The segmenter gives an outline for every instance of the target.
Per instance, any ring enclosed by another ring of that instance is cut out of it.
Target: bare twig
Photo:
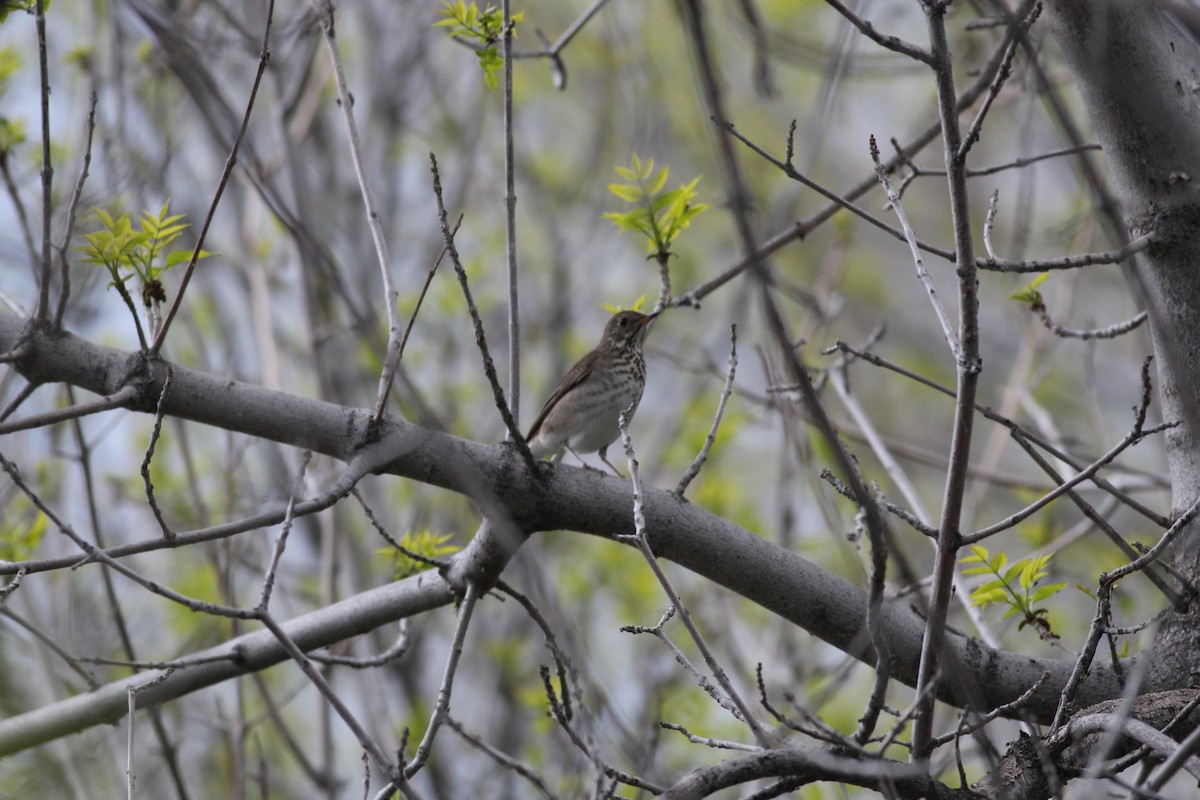
[[[739,261],[677,299],[675,305],[698,306],[701,300],[770,255],[792,242],[804,238],[835,215],[840,209],[847,209],[902,241],[903,233],[851,204],[879,184],[877,178],[873,173],[839,194],[830,191],[803,176],[791,167],[792,139],[788,137],[788,156],[786,164],[771,157],[738,134],[731,124],[722,121],[729,133],[786,173],[791,178],[799,181],[819,192],[832,202],[807,217],[791,224],[785,229],[767,239],[753,251],[743,254]],[[1006,44],[1002,44],[994,53],[973,84],[957,96],[957,108],[960,112],[971,107],[986,90],[1002,63]],[[916,153],[934,141],[941,132],[940,122],[935,121],[913,137],[903,148],[903,152]],[[922,249],[953,261],[955,256],[952,252],[922,243]],[[907,158],[898,156],[884,162],[890,174]]]
[[[1156,233],[1151,230],[1118,250],[1065,256],[1059,258],[1012,261],[997,256],[992,244],[992,234],[998,207],[998,190],[994,190],[990,198],[983,228],[983,237],[987,258],[976,258],[976,266],[982,270],[1015,273],[1028,273],[1081,268],[1089,265],[1120,263],[1152,245],[1156,240]],[[1052,326],[1047,322],[1047,328]],[[1082,336],[1078,338],[1092,338]]]
[[[156,408],[155,420],[148,446],[141,465],[141,473],[149,506],[162,532],[164,539],[171,540],[175,539],[175,534],[167,524],[156,500],[150,472],[150,467],[158,440],[160,436],[166,401],[173,383],[174,373],[172,365],[166,364],[166,375]]]
[[[406,765],[403,771],[405,778],[410,778],[423,767],[429,757],[436,734],[448,715],[452,690],[468,627],[479,596],[479,586],[472,581],[468,585],[458,612],[459,616],[434,710],[424,736],[417,749],[412,761]]]
[[[1004,426],[1011,431],[1020,431],[1023,436],[1054,457],[1076,470],[1084,468],[1079,461],[1034,432],[1026,430],[1012,420],[994,411],[989,407],[977,403],[974,410],[987,419]],[[899,366],[870,352],[860,350],[839,340],[835,346],[839,349],[850,353],[867,362],[894,372],[951,398],[955,396],[955,391],[924,376]],[[1165,528],[1171,524],[1171,520],[1141,503],[1098,475],[1091,478],[1094,484],[1155,524]]]
[[[674,490],[675,494],[682,497],[688,486],[700,472],[715,441],[716,434],[719,426],[729,397],[731,393],[737,366],[736,340],[737,342],[736,325],[730,325],[731,346],[727,376],[720,398],[715,416],[710,430],[700,451]]]
[[[160,352],[166,336],[182,302],[186,290],[201,254],[205,240],[221,198],[237,161],[240,146],[245,137],[259,87],[270,57],[268,46],[273,18],[274,0],[268,0],[266,18],[258,66],[240,128],[235,138],[204,221],[199,231],[196,243],[173,302],[150,348],[150,352],[156,354]]]
[[[1050,678],[1050,672],[1045,672],[1030,687],[1017,698],[1009,703],[996,707],[986,714],[980,716],[975,722],[968,726],[959,725],[956,730],[938,737],[934,737],[931,741],[932,746],[937,747],[981,729],[994,720],[1003,716],[1010,716],[1030,701],[1037,692]]]
[[[41,170],[42,198],[42,236],[38,282],[38,298],[36,318],[43,321],[49,318],[49,304],[51,273],[51,235],[53,167],[51,153],[50,122],[50,88],[48,66],[44,0],[35,0],[34,10],[38,47],[40,89],[42,165]]]
[[[723,749],[747,752],[761,752],[757,747],[738,742],[726,740],[720,740],[709,737],[703,737],[692,733],[682,725],[666,722],[660,722],[659,726],[664,729],[678,732],[687,738],[690,742],[707,746],[716,749]]]
[[[373,656],[361,658],[353,658],[345,656],[312,652],[308,654],[311,659],[319,663],[330,665],[346,666],[355,669],[364,669],[378,667],[400,659],[407,651],[411,642],[408,636],[408,619],[403,619],[398,623],[399,630],[396,641],[385,650]]]
[[[982,128],[983,122],[1011,73],[1012,61],[1020,41],[1020,37],[1029,29],[1041,13],[1041,3],[1034,3],[1029,12],[1017,25],[1011,26],[1006,37],[1008,41],[1000,67],[988,88],[983,101],[962,141],[956,156],[959,164],[963,166],[970,148],[978,141]]]
[[[1124,438],[1098,459],[1067,481],[1059,483],[1053,490],[1034,501],[1019,511],[985,528],[967,535],[963,535],[961,540],[964,545],[976,542],[1004,530],[1008,530],[1030,516],[1080,483],[1089,479],[1126,449],[1150,435],[1176,426],[1179,423],[1166,423],[1149,427],[1144,426],[1150,395],[1144,394],[1142,403],[1136,410],[1134,425]]]
[[[937,678],[953,588],[960,537],[960,526],[975,416],[974,407],[980,369],[978,285],[970,226],[969,203],[966,180],[958,154],[962,144],[950,51],[945,28],[946,6],[940,2],[925,5],[929,33],[948,181],[949,200],[954,233],[959,307],[956,362],[957,386],[949,460],[945,481],[937,551],[935,557],[917,680],[918,705],[912,733],[912,753],[918,761],[929,758],[931,730],[936,692],[930,690]]]
[[[933,65],[933,54],[917,45],[905,41],[897,37],[878,32],[871,23],[865,20],[846,5],[840,0],[826,0],[827,4],[831,6],[864,35],[882,47],[907,56],[928,65]]]
[[[401,322],[398,306],[398,292],[393,281],[391,260],[380,214],[371,188],[363,155],[361,140],[353,109],[354,101],[348,86],[335,34],[334,9],[330,0],[312,0],[333,69],[339,101],[348,136],[351,159],[361,194],[381,276],[388,329],[388,336],[384,366],[380,376],[374,418],[376,422],[381,418],[399,361],[401,334]]]
[[[1090,329],[1078,329],[1068,328],[1058,324],[1051,319],[1044,303],[1038,302],[1033,304],[1032,309],[1038,316],[1044,326],[1058,337],[1065,338],[1076,338],[1084,340],[1115,338],[1135,330],[1143,324],[1148,318],[1148,313],[1144,310],[1130,319],[1100,328]]]
[[[127,784],[127,796],[130,800],[134,798],[135,783],[134,756],[136,699],[137,694],[160,684],[169,678],[173,671],[169,669],[143,683],[130,686],[127,690],[128,703],[127,708],[127,758],[126,762]]]
[[[305,450],[286,508],[285,516],[273,547],[270,561],[264,576],[257,610],[264,614],[268,613],[269,604],[278,570],[293,523],[297,496],[302,496],[306,471],[312,459],[313,453]]]
[[[386,376],[389,386],[402,359],[410,335],[431,283],[448,250],[447,246],[444,242],[439,252],[426,276],[415,305],[396,348],[388,348],[382,375]],[[387,392],[385,391],[379,394],[372,418],[375,423],[381,421],[386,408]],[[461,213],[451,232],[451,236],[456,234],[461,224],[463,217]]]
[[[736,717],[740,719],[741,713],[736,704],[694,666],[690,660],[665,632],[665,624],[676,615],[676,606],[669,606],[656,625],[652,626],[626,625],[620,628],[621,632],[633,634],[650,634],[663,643],[672,653],[676,661],[716,703]]]
[[[0,424],[0,435],[31,429],[45,427],[61,422],[117,408],[125,407],[137,397],[139,392],[136,386],[130,384],[125,386],[113,395],[59,409],[6,423]]]
[[[891,207],[896,214],[910,248],[918,277],[926,291],[939,321],[944,335],[956,362],[961,361],[960,343],[948,314],[939,299],[931,277],[924,264],[917,242],[917,238],[909,223],[901,205],[899,196],[892,187],[885,168],[880,158],[879,150],[873,134],[870,138],[870,152],[878,178],[888,197]]]
[[[1084,677],[1090,668],[1099,640],[1109,626],[1112,591],[1119,580],[1153,562],[1187,527],[1200,511],[1200,498],[1197,498],[1175,521],[1154,546],[1138,558],[1119,568],[1101,575],[1098,584],[1096,609],[1085,644],[1076,660],[1073,670],[1062,692],[1052,725],[1053,730],[1063,726],[1066,714]]]
[[[544,781],[532,767],[490,745],[481,738],[467,731],[461,723],[447,715],[445,724],[471,745],[482,752],[502,767],[518,775],[531,783],[541,795],[549,800],[555,800],[559,796],[551,791]]]
[[[628,429],[628,413],[624,411],[618,416],[622,442],[629,464],[633,494],[633,510],[635,534],[630,538],[642,554],[697,647],[714,678],[728,697],[736,707],[739,717],[750,729],[761,747],[770,748],[775,746],[766,731],[751,713],[711,651],[682,601],[658,563],[649,543],[642,501],[643,494],[638,464]]]
[[[61,328],[65,316],[70,295],[70,279],[69,260],[67,256],[68,248],[73,238],[78,208],[80,204],[84,185],[89,176],[97,102],[97,94],[94,89],[91,94],[87,120],[85,144],[81,167],[67,210],[66,224],[58,251],[60,267],[60,291],[53,326],[56,330]]]
[[[407,785],[407,779],[400,772],[394,763],[370,734],[359,722],[318,669],[265,608],[257,611],[255,617],[271,632],[308,679],[350,729],[366,752],[370,753],[377,766],[383,771],[393,785],[399,787]]]
[[[440,177],[436,156],[431,151],[430,156],[433,185],[443,237],[465,298],[474,327],[476,344],[480,351],[486,376],[491,386],[495,403],[510,437],[530,470],[535,469],[535,460],[517,425],[499,382],[494,364],[487,345],[482,322],[469,287],[465,270],[461,262],[453,234],[448,225],[447,214],[443,201]]]
[[[510,15],[510,0],[501,0],[503,31],[501,42],[504,64],[503,112],[505,193],[504,197],[506,228],[506,268],[509,306],[508,311],[509,402],[512,416],[520,420],[520,328],[516,223],[515,212],[517,199],[515,187],[513,127],[513,61],[512,57],[513,25]],[[520,433],[510,428],[509,436],[514,442],[522,439]]]

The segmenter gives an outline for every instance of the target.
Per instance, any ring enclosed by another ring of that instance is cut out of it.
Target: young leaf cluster
[[[671,244],[680,233],[690,225],[690,221],[709,207],[705,203],[694,203],[699,177],[670,191],[663,191],[668,179],[668,168],[664,167],[655,173],[653,158],[642,160],[634,153],[629,167],[616,167],[617,173],[628,182],[609,184],[609,191],[634,207],[626,212],[609,212],[603,216],[613,221],[619,229],[637,231],[648,239],[648,252],[661,261],[669,257]]]
[[[6,159],[12,151],[26,140],[24,125],[21,120],[11,118],[6,115],[0,115],[0,159]],[[0,48],[0,96],[6,94],[11,82],[11,78],[20,70],[21,64],[20,56],[15,48],[9,47]],[[4,0],[0,0],[0,23],[12,5],[4,6]]]
[[[602,303],[601,307],[609,313],[614,315],[623,310],[641,311],[645,304],[647,297],[644,293],[630,306],[627,309],[618,305],[606,303]]]
[[[1068,584],[1062,583],[1039,586],[1040,581],[1047,575],[1051,555],[1028,557],[1010,565],[1006,554],[1000,552],[993,556],[983,546],[971,545],[971,554],[962,559],[962,563],[981,565],[964,570],[964,574],[992,575],[993,579],[982,584],[972,591],[971,600],[981,608],[994,603],[1008,606],[1003,618],[1018,615],[1022,617],[1019,629],[1029,625],[1035,628],[1044,639],[1056,638],[1047,620],[1048,610],[1037,605],[1055,595]]]
[[[33,13],[36,5],[35,0],[0,0],[0,24],[6,21],[9,14],[13,11],[22,11],[28,13]],[[43,12],[48,11],[50,6],[50,0],[44,0],[43,5]]]
[[[490,90],[497,90],[499,83],[498,74],[504,63],[497,44],[504,32],[502,10],[489,4],[481,13],[473,0],[468,6],[463,0],[445,1],[438,13],[444,18],[435,23],[434,27],[449,27],[451,36],[473,42],[480,66],[483,71],[485,83]],[[511,14],[510,19],[514,37],[517,24],[524,19],[524,11]]]
[[[1015,300],[1029,307],[1035,309],[1043,305],[1043,299],[1039,289],[1040,285],[1048,279],[1050,273],[1046,272],[1039,275],[1027,284],[1023,286],[1015,292],[1009,295],[1010,299]]]
[[[166,296],[160,279],[162,274],[173,267],[189,261],[191,250],[168,251],[167,247],[178,238],[188,225],[182,222],[183,215],[169,215],[169,200],[154,214],[143,212],[140,216],[136,227],[128,214],[115,217],[102,209],[94,210],[102,228],[84,235],[86,244],[79,247],[85,256],[85,262],[101,265],[108,269],[114,286],[123,288],[126,281],[135,275],[141,280],[143,303],[148,307],[154,302],[165,302]],[[201,250],[200,258],[208,257],[210,253]]]
[[[14,503],[4,518],[0,520],[0,561],[18,562],[32,558],[47,529],[49,520],[45,514],[39,511],[33,512],[22,503]]]
[[[392,559],[392,570],[393,580],[400,580],[430,568],[429,562],[454,553],[460,550],[459,546],[446,544],[454,535],[449,533],[438,533],[425,530],[419,532],[407,531],[400,542],[401,550],[386,548],[381,549],[376,552]]]

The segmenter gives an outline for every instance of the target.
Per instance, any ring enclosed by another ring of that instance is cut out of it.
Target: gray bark
[[[1200,493],[1200,409],[1195,391],[1200,387],[1200,193],[1200,51],[1195,40],[1159,5],[1125,0],[1050,0],[1045,6],[1055,37],[1079,86],[1110,169],[1113,184],[1132,234],[1155,231],[1156,243],[1137,258],[1129,276],[1150,314],[1164,419],[1181,423],[1166,435],[1175,514],[1189,506]],[[1161,626],[1150,682],[1151,686],[1196,685],[1200,678],[1200,647],[1194,598]],[[1174,565],[1194,584],[1200,575],[1199,529],[1194,523],[1173,549]]]

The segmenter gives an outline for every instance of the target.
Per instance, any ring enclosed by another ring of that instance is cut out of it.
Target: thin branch
[[[1079,740],[1089,735],[1107,733],[1117,729],[1124,735],[1147,745],[1160,755],[1168,758],[1162,769],[1147,785],[1153,791],[1159,790],[1170,775],[1182,768],[1200,781],[1200,760],[1191,754],[1195,750],[1186,748],[1172,738],[1146,723],[1139,720],[1108,713],[1095,713],[1072,719],[1066,729],[1065,738],[1069,740]],[[1194,732],[1189,738],[1194,749],[1200,735]],[[1171,765],[1172,769],[1168,770],[1166,765]]]
[[[698,307],[702,299],[754,266],[758,262],[792,242],[806,237],[842,209],[847,209],[902,240],[903,234],[872,216],[853,207],[851,203],[878,185],[877,177],[873,174],[861,180],[839,195],[827,190],[791,169],[786,174],[819,192],[832,202],[807,217],[791,224],[784,230],[767,239],[753,251],[742,255],[739,261],[677,299],[674,304]],[[1006,45],[1002,45],[994,53],[973,84],[957,97],[957,108],[960,112],[972,106],[988,87],[1002,61]],[[941,131],[940,121],[935,121],[913,137],[905,146],[904,150],[911,153],[918,152],[936,139]],[[744,139],[728,123],[721,121],[730,133],[780,168],[784,168],[784,163],[770,157]],[[954,253],[922,243],[922,249],[953,261]],[[885,162],[889,173],[906,161],[905,157],[896,156]],[[795,126],[793,122],[787,145],[788,156],[786,164],[790,169]]]
[[[402,359],[410,335],[431,283],[448,250],[447,246],[444,242],[428,273],[419,293],[416,303],[403,332],[398,347],[393,349],[389,346],[387,353],[382,375],[386,377],[389,386]],[[377,423],[382,420],[386,406],[387,392],[385,391],[379,394],[372,418]],[[451,236],[456,234],[461,224],[464,215],[460,215],[451,232]]]
[[[297,476],[293,485],[286,508],[285,516],[273,547],[270,561],[263,580],[259,602],[256,608],[263,616],[267,614],[277,573],[293,523],[297,496],[302,496],[306,472],[314,453],[306,450],[303,454]]]
[[[760,752],[760,748],[742,743],[726,740],[720,740],[709,737],[703,737],[692,733],[682,725],[666,722],[659,722],[660,728],[677,732],[686,737],[690,742],[707,746],[716,749],[723,749],[747,752]]]
[[[50,85],[49,81],[44,0],[35,0],[34,7],[39,59],[42,161],[41,175],[42,193],[42,236],[38,282],[38,299],[36,318],[43,321],[49,318],[49,302],[52,265],[51,254],[51,233],[53,168],[52,164],[50,120]]]
[[[17,220],[17,227],[29,255],[33,274],[38,276],[39,266],[38,248],[35,241],[28,213],[11,170],[11,149],[0,151],[0,177],[2,177],[6,192],[13,205]],[[14,311],[23,316],[19,310],[14,307]]]
[[[398,785],[407,783],[406,779],[372,736],[359,722],[318,669],[287,633],[264,608],[257,612],[256,619],[268,629],[312,684],[330,705],[359,741],[361,747],[370,754],[376,764],[388,777],[391,782]]]
[[[698,475],[706,460],[713,444],[729,397],[731,393],[737,366],[737,358],[736,345],[737,340],[736,325],[730,325],[731,346],[727,376],[719,401],[717,411],[710,430],[700,451],[673,491],[677,496],[682,497],[688,486]]]
[[[19,431],[43,427],[105,411],[125,407],[136,399],[139,394],[138,387],[128,383],[113,395],[51,411],[6,423],[0,424],[0,436]]]
[[[1174,751],[1161,766],[1147,784],[1148,788],[1156,791],[1162,789],[1166,782],[1181,768],[1186,770],[1196,778],[1200,778],[1197,770],[1200,766],[1200,761],[1193,754],[1200,750],[1200,727],[1195,727],[1183,741],[1174,746],[1174,739],[1167,737],[1168,741],[1172,742],[1171,746]]]
[[[0,424],[15,412],[39,388],[39,384],[31,382],[27,382],[11,399],[0,411]]]
[[[95,126],[95,117],[98,99],[97,93],[94,89],[91,93],[86,129],[85,146],[80,171],[76,181],[68,207],[65,228],[61,244],[58,249],[60,268],[60,294],[53,324],[54,329],[60,330],[65,316],[70,295],[70,279],[69,260],[67,256],[68,248],[73,238],[78,208],[81,202],[84,185],[89,175]]]
[[[628,412],[623,410],[619,416],[619,426],[622,442],[630,468],[634,505],[633,512],[635,533],[631,539],[642,554],[697,647],[714,678],[737,709],[739,717],[750,729],[759,745],[765,749],[775,746],[766,731],[751,713],[708,646],[686,607],[663,571],[650,547],[647,533],[642,500],[643,495],[638,464],[628,429]]]
[[[1139,555],[1138,551],[1123,538],[1106,518],[1105,514],[1101,513],[1081,497],[1078,492],[1071,490],[1066,493],[1088,520],[1100,530],[1131,560]],[[1010,434],[1014,440],[1041,469],[1056,483],[1062,483],[1063,479],[1054,466],[1035,449],[1024,433],[1018,430],[1010,429]],[[1148,565],[1144,570],[1146,577],[1160,590],[1173,606],[1180,601],[1179,593],[1161,576],[1156,568]],[[1111,497],[1113,502],[1120,502],[1119,498]],[[1169,564],[1162,565],[1170,570]]]
[[[563,707],[554,691],[548,668],[544,665],[539,669],[550,710],[550,714],[564,731],[570,740],[606,778],[612,781],[642,789],[655,796],[661,795],[665,791],[663,787],[618,769],[604,762],[572,726],[563,712]]]
[[[434,710],[424,736],[417,749],[413,760],[404,767],[403,774],[406,779],[410,778],[423,767],[429,757],[436,734],[448,715],[449,707],[453,686],[464,644],[466,632],[472,617],[479,595],[479,585],[471,581],[467,586],[462,602],[458,610],[459,616]]]
[[[388,336],[384,366],[380,376],[377,396],[375,421],[381,417],[398,365],[401,334],[401,322],[398,306],[398,292],[393,281],[391,261],[381,218],[370,184],[362,150],[362,144],[353,109],[354,101],[347,84],[343,65],[335,35],[334,10],[330,0],[312,0],[333,69],[338,95],[338,104],[342,111],[349,142],[350,155],[363,203],[381,277],[388,328]]]
[[[1062,326],[1051,319],[1043,302],[1037,302],[1032,305],[1032,309],[1038,316],[1044,326],[1058,337],[1065,338],[1076,338],[1084,340],[1115,338],[1137,329],[1148,319],[1148,312],[1143,310],[1130,319],[1100,328],[1090,329],[1075,329]]]
[[[1037,692],[1051,677],[1049,672],[1043,672],[1039,679],[1017,698],[1011,702],[997,707],[980,717],[970,726],[958,726],[955,731],[931,739],[931,745],[935,748],[982,729],[997,718],[1012,716],[1013,712],[1017,711],[1030,701]]]
[[[861,17],[840,0],[826,0],[827,4],[832,7],[864,35],[882,47],[907,56],[924,64],[932,66],[934,62],[934,57],[932,53],[918,46],[891,35],[883,34],[876,30],[872,24]]]
[[[715,685],[697,669],[682,651],[665,632],[665,624],[676,615],[676,606],[669,606],[656,625],[652,626],[624,625],[619,630],[624,633],[636,634],[650,634],[663,643],[671,652],[676,661],[717,704],[728,711],[736,718],[741,718],[741,712],[735,703],[722,693],[719,687]]]
[[[1078,689],[1091,666],[1099,640],[1110,625],[1112,591],[1119,580],[1153,562],[1188,526],[1200,511],[1200,498],[1197,498],[1178,518],[1160,538],[1157,543],[1138,558],[1119,568],[1101,575],[1098,582],[1096,609],[1087,637],[1061,695],[1051,727],[1056,730],[1063,725],[1068,710],[1073,702]]]
[[[55,654],[69,669],[80,677],[90,690],[98,689],[102,684],[90,673],[81,667],[80,663],[87,663],[86,659],[76,658],[66,651],[39,625],[34,624],[7,608],[0,606],[0,615],[8,619],[26,631],[42,645]],[[20,585],[19,577],[23,574],[18,572],[18,578],[6,586],[0,596],[0,600]]]
[[[181,305],[185,293],[201,254],[205,240],[223,193],[237,161],[240,146],[245,137],[259,87],[270,57],[268,46],[273,18],[274,0],[267,0],[267,14],[258,66],[240,128],[235,138],[204,221],[198,234],[196,243],[173,302],[150,348],[151,353],[156,354],[160,352],[171,325]]]
[[[1134,426],[1124,438],[1086,468],[1078,472],[1069,480],[1060,483],[1052,490],[1020,510],[993,524],[970,534],[964,534],[961,540],[963,545],[974,543],[1015,526],[1035,513],[1082,482],[1088,480],[1101,469],[1112,461],[1123,451],[1148,436],[1177,426],[1179,423],[1165,423],[1147,428],[1143,428],[1147,409],[1144,405],[1139,408]]]
[[[169,540],[175,539],[175,534],[167,524],[156,500],[150,472],[150,467],[157,443],[160,437],[166,402],[174,379],[173,365],[166,364],[166,375],[156,408],[155,420],[148,446],[141,465],[141,473],[149,506],[162,532],[164,539]]]
[[[905,238],[910,248],[918,277],[926,291],[942,329],[943,333],[956,362],[960,362],[962,357],[960,343],[949,316],[938,297],[931,277],[923,262],[915,233],[909,224],[900,202],[899,196],[893,188],[883,165],[874,135],[870,139],[870,152],[878,178],[901,225]]]
[[[851,738],[862,746],[872,737],[885,701],[891,670],[891,653],[887,637],[883,629],[883,605],[885,596],[888,556],[888,543],[878,526],[866,525],[867,534],[870,545],[869,595],[866,616],[866,624],[876,656],[875,671],[872,690],[859,721],[859,725]],[[878,506],[880,498],[876,495],[873,505]]]
[[[444,204],[439,170],[435,154],[431,152],[430,157],[434,191],[442,233],[463,292],[474,327],[475,340],[482,357],[484,370],[493,392],[493,398],[510,438],[515,444],[530,470],[535,469],[536,462],[523,436],[518,428],[498,379],[496,369],[488,348],[482,322],[470,290],[465,270],[460,259],[454,236],[448,225],[447,214]]]
[[[1041,13],[1041,4],[1038,2],[1033,4],[1028,14],[1018,24],[1011,26],[1007,34],[1008,43],[999,69],[994,78],[975,117],[970,125],[956,154],[957,162],[963,166],[971,147],[978,141],[984,121],[998,95],[1011,74],[1012,62],[1021,39]]]
[[[951,215],[954,233],[959,310],[956,362],[957,386],[949,459],[945,480],[937,551],[935,556],[917,682],[918,705],[912,733],[912,755],[919,762],[929,757],[936,691],[927,691],[936,683],[953,590],[962,514],[975,415],[974,408],[980,370],[979,313],[978,284],[970,225],[969,198],[965,176],[957,156],[962,144],[952,66],[945,25],[946,6],[940,2],[927,5],[926,11],[944,150]]]
[[[544,781],[532,767],[490,745],[477,736],[467,731],[461,723],[447,715],[445,724],[453,730],[468,743],[486,755],[499,765],[527,780],[541,795],[549,800],[557,800],[558,795],[551,791]]]
[[[1076,470],[1082,469],[1083,465],[1078,460],[1031,431],[1027,431],[1014,421],[994,411],[989,407],[977,403],[974,410],[987,419],[1003,426],[1012,431],[1020,431],[1023,436],[1054,457]],[[862,351],[839,340],[834,346],[872,364],[889,370],[951,398],[955,396],[954,391],[924,376],[899,366],[868,351]],[[1149,508],[1119,489],[1106,479],[1097,475],[1091,480],[1094,484],[1158,526],[1165,528],[1171,524],[1171,520]]]
[[[880,506],[926,537],[936,540],[937,536],[937,529],[926,523],[916,514],[896,504],[880,499]],[[819,474],[820,478],[828,483],[840,494],[852,501],[856,499],[850,487],[840,480],[828,469],[822,469]]]
[[[520,328],[518,279],[517,240],[515,212],[517,199],[515,189],[513,126],[513,70],[512,47],[514,25],[510,17],[510,0],[501,0],[503,27],[503,33],[501,41],[504,65],[503,111],[505,193],[504,198],[506,229],[506,272],[508,284],[508,313],[509,403],[513,418],[520,419]],[[510,427],[508,436],[514,441],[521,441],[520,433]]]
[[[313,652],[308,654],[311,659],[319,663],[327,665],[347,666],[353,669],[363,669],[379,667],[397,660],[405,655],[410,645],[410,640],[408,636],[408,620],[404,619],[399,622],[399,632],[396,640],[390,647],[374,656],[359,658]]]
[[[991,233],[996,221],[996,210],[1001,191],[995,190],[988,202],[988,212],[984,218],[983,233],[984,248],[988,251],[988,258],[976,258],[976,267],[991,272],[1048,272],[1054,270],[1077,270],[1081,267],[1096,264],[1118,264],[1149,247],[1157,240],[1157,235],[1151,230],[1124,246],[1110,251],[1095,253],[1081,253],[1077,255],[1063,255],[1059,258],[1029,259],[1014,261],[998,257],[991,245]]]
[[[1091,151],[1098,151],[1102,149],[1098,143],[1088,143],[1051,150],[1037,155],[1017,158],[991,166],[965,169],[966,177],[982,177],[1005,171],[1024,168],[1038,162]],[[932,169],[919,166],[904,153],[900,144],[896,139],[892,137],[891,142],[904,164],[911,170],[911,174],[906,176],[900,193],[903,195],[903,186],[907,186],[914,178],[923,176],[934,177],[946,177],[945,169]]]
[[[854,192],[847,196],[838,195],[795,169],[790,160],[780,161],[757,144],[746,137],[730,122],[722,120],[721,125],[727,132],[753,152],[783,172],[785,176],[815,191],[833,203],[830,209],[843,209],[848,211],[900,241],[909,241],[904,230],[890,225],[854,203],[851,198],[862,192]],[[953,252],[913,237],[919,249],[951,261],[955,260]],[[802,228],[805,234],[815,227],[815,220],[811,223],[797,223],[797,228]],[[676,304],[684,304],[686,298],[701,291],[706,287],[701,287],[676,301]],[[788,134],[787,147],[791,152],[795,121]],[[884,165],[885,172],[890,172],[895,166],[892,161]],[[871,185],[879,184],[877,171]],[[774,240],[770,240],[762,249],[767,249]],[[761,255],[769,255],[773,248]],[[787,241],[798,237],[791,235]]]

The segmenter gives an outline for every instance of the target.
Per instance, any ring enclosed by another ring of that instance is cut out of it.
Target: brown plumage
[[[527,439],[534,456],[538,458],[568,450],[575,454],[597,451],[603,463],[619,473],[605,457],[606,449],[619,435],[618,419],[621,412],[630,409],[630,419],[641,398],[645,383],[645,367],[642,348],[651,323],[658,314],[645,315],[634,311],[621,311],[607,322],[600,344],[571,368],[555,388],[531,427]]]

